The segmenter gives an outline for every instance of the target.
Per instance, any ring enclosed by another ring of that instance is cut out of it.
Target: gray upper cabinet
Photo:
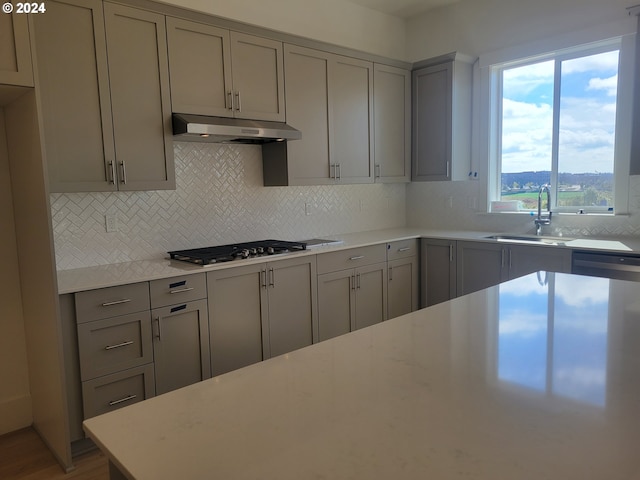
[[[141,190],[174,189],[175,185],[169,81],[165,24],[164,16],[119,5],[105,3],[104,7],[114,134],[119,190]]]
[[[270,147],[283,148],[277,145],[263,145],[263,155],[265,174],[265,186],[373,183],[373,63],[302,47],[285,44],[286,117],[289,124],[302,131],[302,139],[286,143],[287,162],[272,162],[269,153]]]
[[[175,184],[164,16],[109,3],[102,4],[99,0],[54,0],[47,2],[47,14],[34,16],[35,34],[35,48],[46,154],[51,191],[57,192],[174,189]]]
[[[167,35],[171,84],[172,106],[174,112],[276,121],[285,121],[283,57],[282,43],[277,41],[227,30],[209,25],[167,17]]]
[[[31,58],[30,41],[27,20],[28,15],[18,14],[3,14],[0,17],[0,84],[24,86],[32,87],[34,85]]]
[[[472,66],[468,59],[458,54],[452,54],[429,61],[419,63],[425,67],[412,71],[413,128],[412,157],[412,181],[447,180],[462,180],[467,178],[470,170],[471,147],[471,112]]]
[[[347,57],[333,56],[333,60],[330,64],[330,138],[332,170],[334,178],[340,183],[373,183],[373,119],[372,115],[373,95],[373,63]]]
[[[411,174],[411,75],[409,71],[394,67],[380,64],[374,64],[374,119],[375,159],[374,163],[375,171],[375,182],[387,183],[404,182],[409,182]]]

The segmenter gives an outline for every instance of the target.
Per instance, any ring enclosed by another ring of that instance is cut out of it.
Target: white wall
[[[409,19],[406,26],[407,57],[409,61],[417,61],[455,51],[474,56],[500,49],[528,43],[574,31],[591,28],[612,22],[620,21],[629,18],[625,7],[637,4],[637,0],[462,0],[458,3],[429,11],[425,14]]]
[[[405,60],[405,25],[402,19],[340,0],[199,0],[164,0],[168,3],[238,21],[308,38],[401,60]]]

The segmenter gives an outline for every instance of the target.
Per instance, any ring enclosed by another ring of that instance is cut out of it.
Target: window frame
[[[482,62],[479,83],[484,86],[483,90],[488,93],[486,107],[488,121],[483,134],[487,140],[488,165],[487,180],[487,213],[505,213],[492,211],[492,201],[499,201],[501,197],[502,112],[502,72],[507,69],[552,60],[556,62],[556,66],[563,61],[615,50],[619,50],[618,76],[614,156],[614,166],[613,207],[558,207],[556,202],[557,198],[559,107],[561,85],[559,81],[561,70],[555,67],[553,112],[552,157],[551,171],[552,197],[552,209],[554,213],[565,213],[576,214],[578,209],[585,214],[623,215],[628,213],[628,183],[631,141],[631,106],[633,95],[635,43],[635,35],[619,35],[605,39],[564,48],[550,49],[545,53],[530,54],[520,57],[513,56],[490,63]],[[528,214],[531,210],[524,210],[520,213]]]

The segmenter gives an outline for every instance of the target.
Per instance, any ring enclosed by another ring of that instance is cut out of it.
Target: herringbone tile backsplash
[[[51,201],[57,268],[61,270],[162,257],[171,250],[271,238],[291,240],[401,226],[405,225],[406,185],[347,185],[300,187],[264,187],[262,183],[262,164],[260,146],[210,144],[175,142],[175,153],[177,189],[172,191],[52,194]],[[119,232],[106,233],[105,215],[116,215]]]

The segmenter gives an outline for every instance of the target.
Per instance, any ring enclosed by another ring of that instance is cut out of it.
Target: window
[[[616,120],[621,98],[618,92],[621,41],[617,40],[586,48],[576,48],[537,57],[492,66],[494,122],[492,132],[495,147],[493,155],[493,181],[490,187],[490,200],[499,200],[501,209],[530,211],[537,210],[538,190],[545,184],[551,185],[551,208],[555,211],[576,213],[613,212],[616,205],[616,169],[621,170],[616,158]]]

